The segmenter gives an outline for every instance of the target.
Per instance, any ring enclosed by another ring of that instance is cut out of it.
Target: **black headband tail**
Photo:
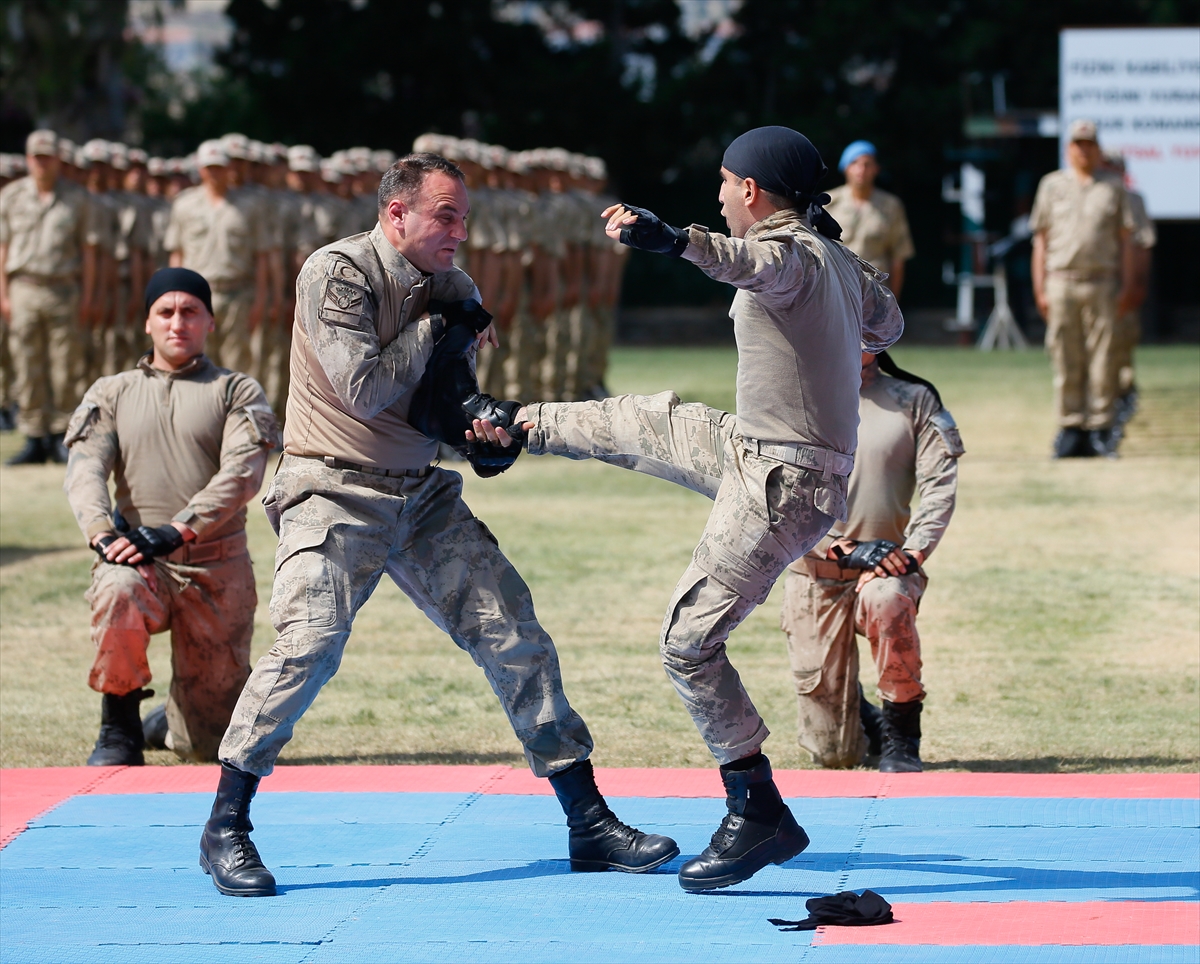
[[[885,350],[876,355],[880,369],[890,376],[912,383],[922,385],[931,391],[938,405],[939,409],[944,407],[939,393],[935,386],[927,380],[900,368]]]

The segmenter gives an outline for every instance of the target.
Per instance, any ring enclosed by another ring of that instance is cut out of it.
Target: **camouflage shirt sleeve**
[[[433,323],[428,316],[408,325],[388,345],[382,345],[377,328],[377,297],[369,288],[366,276],[343,255],[332,253],[308,259],[297,282],[297,318],[311,341],[323,372],[349,414],[368,421],[395,403],[404,394],[416,386],[423,374],[434,343]]]
[[[957,461],[964,451],[957,428],[948,410],[939,406],[932,393],[923,388],[916,395],[913,414],[916,443],[915,477],[920,501],[906,528],[904,550],[921,551],[926,559],[936,548],[945,532],[955,508],[957,484]]]
[[[202,537],[205,530],[224,523],[250,501],[260,489],[271,449],[280,444],[279,426],[262,389],[254,378],[235,372],[230,377],[225,391],[228,404],[222,440],[219,467],[206,486],[195,494],[173,520],[187,525]]]
[[[108,480],[119,459],[119,447],[108,388],[109,379],[101,379],[90,388],[70,419],[64,438],[69,454],[64,490],[81,531],[89,544],[96,535],[114,530]]]
[[[864,350],[877,354],[887,349],[899,339],[904,329],[904,321],[894,295],[880,280],[877,272],[873,267],[859,259],[862,267],[862,303],[863,307],[862,340]]]
[[[682,257],[695,263],[708,277],[752,292],[770,302],[772,295],[782,296],[791,302],[808,285],[819,266],[815,257],[806,245],[790,238],[739,239],[711,232],[703,226],[693,225],[688,229],[690,243]]]

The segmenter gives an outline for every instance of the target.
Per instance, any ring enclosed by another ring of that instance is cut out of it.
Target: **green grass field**
[[[959,508],[946,539],[926,567],[932,579],[921,616],[927,697],[922,754],[934,769],[1085,771],[1197,769],[1200,746],[1200,349],[1190,347],[1146,348],[1138,354],[1142,405],[1119,460],[1051,462],[1050,368],[1042,353],[986,354],[960,349],[898,349],[898,362],[934,380],[960,424],[968,451],[961,463]],[[664,483],[596,464],[525,457],[500,480],[466,479],[467,498],[529,582],[543,622],[558,643],[569,697],[593,730],[598,765],[701,766],[712,762],[658,663],[657,638],[664,607],[708,514],[707,500]],[[99,697],[85,686],[91,654],[85,593],[90,562],[61,491],[62,467],[0,468],[0,762],[4,766],[81,765],[99,725]],[[281,762],[444,763],[523,762],[516,742],[480,670],[385,580],[360,616],[340,671],[302,721]],[[778,767],[811,766],[795,742],[795,709],[778,615],[779,589],[731,638],[731,654],[774,735],[765,748]],[[673,388],[686,398],[732,407],[735,357],[731,349],[620,349],[614,355],[610,384],[615,391],[650,392]],[[260,510],[251,504],[250,540],[260,599],[254,646],[256,656],[272,642],[267,612],[274,538]],[[151,659],[161,694],[169,679],[169,642],[161,635],[152,642]],[[10,434],[0,441],[0,455],[9,455],[20,441]],[[164,752],[148,754],[154,764],[176,762]],[[864,659],[864,682],[872,693],[870,661]]]

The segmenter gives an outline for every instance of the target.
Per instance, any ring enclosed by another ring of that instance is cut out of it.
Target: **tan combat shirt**
[[[426,466],[436,455],[438,444],[408,425],[407,417],[412,398],[433,347],[433,328],[426,308],[431,297],[446,301],[481,297],[472,279],[458,268],[434,275],[424,275],[395,250],[377,224],[372,232],[347,238],[318,250],[306,261],[297,280],[297,295],[284,440],[285,450],[289,455],[332,458],[392,470],[417,469]]]
[[[176,520],[196,530],[199,543],[219,539],[244,530],[247,504],[259,491],[271,448],[278,443],[278,425],[260,386],[251,377],[214,366],[203,354],[175,373],[152,368],[149,354],[140,360],[136,369],[96,380],[74,413],[64,439],[71,450],[64,487],[82,533],[88,539],[114,528],[108,485],[109,474],[116,476],[116,507],[130,526],[160,526]]]
[[[169,254],[165,247],[165,239],[172,206],[164,197],[145,197],[145,204],[147,253],[150,261],[150,272],[169,266]]]
[[[183,266],[199,272],[216,289],[252,286],[255,280],[257,254],[272,249],[272,233],[268,231],[261,201],[257,194],[243,189],[232,189],[217,203],[211,203],[204,185],[198,185],[181,191],[173,203],[164,244],[168,252],[182,252]]]
[[[784,209],[754,224],[743,239],[726,237],[694,224],[690,229],[690,244],[683,254],[712,278],[738,287],[730,310],[738,351],[736,406],[739,428],[744,436],[770,442],[795,442],[827,448],[846,455],[855,454],[862,350],[880,352],[895,342],[903,332],[903,319],[892,293],[877,279],[877,272],[842,245],[819,234],[804,215]]]
[[[843,185],[828,192],[832,201],[824,209],[838,221],[842,229],[841,241],[856,254],[883,272],[890,272],[895,261],[905,261],[913,257],[915,252],[903,203],[898,197],[888,192],[875,189],[866,201],[860,202],[853,197],[849,185]]]
[[[1046,271],[1077,272],[1090,275],[1117,275],[1121,266],[1121,233],[1137,229],[1127,193],[1120,180],[1101,172],[1085,183],[1071,170],[1058,170],[1046,174],[1039,183],[1030,219],[1030,228],[1035,233],[1046,232]]]
[[[886,539],[909,551],[920,551],[927,559],[943,537],[955,507],[957,483],[957,460],[964,452],[960,434],[949,411],[939,406],[932,392],[924,386],[888,376],[873,365],[863,371],[859,410],[858,449],[849,485],[847,522],[836,522],[827,536],[808,554],[810,558],[826,560],[829,544],[840,536],[859,541]],[[911,505],[915,490],[921,498],[915,515]]]
[[[97,213],[88,192],[64,178],[58,179],[53,193],[44,201],[39,199],[36,184],[32,177],[25,176],[0,189],[0,243],[8,246],[7,259],[2,268],[8,276],[25,275],[33,278],[78,281],[82,270],[82,255],[85,245],[106,245],[109,241],[104,218]]]
[[[1131,191],[1126,191],[1134,224],[1132,239],[1135,244],[1147,250],[1155,246],[1157,240],[1156,229],[1146,210],[1145,201],[1141,194]]]

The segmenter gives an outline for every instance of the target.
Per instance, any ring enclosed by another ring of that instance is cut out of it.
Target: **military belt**
[[[1050,277],[1075,282],[1092,282],[1106,280],[1115,280],[1117,276],[1117,271],[1110,269],[1081,270],[1077,269],[1055,269],[1048,272]]]
[[[165,557],[165,561],[185,565],[196,565],[214,562],[242,555],[247,552],[247,537],[244,529],[223,538],[209,541],[188,543]]]
[[[386,477],[401,478],[405,477],[422,478],[429,474],[430,466],[426,466],[416,469],[387,469],[380,467],[362,465],[328,456],[298,456],[304,458],[314,458],[321,461],[330,468]]]
[[[801,443],[783,442],[770,442],[746,437],[744,441],[748,451],[754,454],[821,472],[823,481],[827,481],[834,475],[849,476],[854,464],[853,457],[825,448]]]

